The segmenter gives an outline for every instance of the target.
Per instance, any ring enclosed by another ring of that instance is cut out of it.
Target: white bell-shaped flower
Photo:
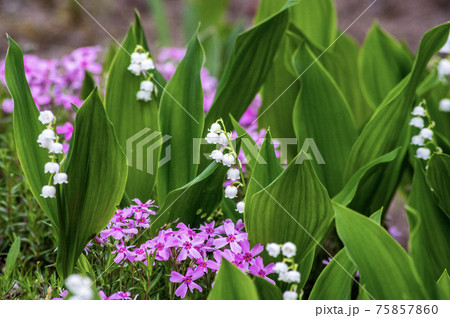
[[[438,67],[438,75],[441,77],[445,76],[450,75],[450,60],[444,59],[443,59],[439,62]]]
[[[47,162],[44,167],[45,173],[49,173],[54,174],[59,172],[60,167],[58,163],[52,162]]]
[[[426,139],[431,140],[433,135],[433,131],[431,129],[427,128],[423,128],[423,130],[422,128],[419,135],[426,140]]]
[[[412,145],[423,146],[424,144],[424,138],[422,136],[418,135],[417,136],[413,136],[411,142]]]
[[[412,126],[422,129],[421,128],[425,127],[424,126],[424,120],[420,117],[413,117],[410,122],[409,125]]]
[[[38,118],[41,123],[45,125],[52,123],[54,119],[54,116],[52,112],[48,110],[40,112],[39,118]]]
[[[150,58],[148,58],[144,60],[140,63],[142,69],[146,71],[150,70],[155,68],[153,60]]]
[[[142,70],[140,65],[138,64],[132,63],[132,65],[131,63],[127,69],[133,74],[137,76],[141,75]]]
[[[61,154],[63,153],[63,145],[60,143],[54,142],[48,148],[50,153]]]
[[[450,112],[450,99],[442,99],[439,104],[439,110],[445,112]]]
[[[230,185],[225,188],[225,197],[228,198],[232,199],[236,197],[237,195],[238,190],[237,187]]]
[[[47,185],[42,187],[42,191],[41,196],[45,198],[54,198],[56,194],[56,188],[53,186],[49,186]]]
[[[273,268],[275,272],[279,274],[281,273],[288,272],[288,265],[286,263],[282,262],[277,262]]]
[[[283,255],[289,258],[295,256],[296,252],[296,246],[294,243],[290,242],[285,242],[287,243],[284,243],[281,249]]]
[[[220,138],[218,134],[211,132],[207,134],[206,138],[205,138],[208,143],[212,144],[216,144],[220,142]]]
[[[229,153],[230,154],[226,154],[223,156],[222,163],[226,166],[230,167],[230,166],[235,164],[236,160],[235,156],[233,154]]]
[[[234,168],[230,168],[227,172],[227,179],[230,180],[235,181],[240,179],[240,173],[239,169]]]
[[[244,213],[245,203],[242,201],[241,201],[237,203],[236,207],[236,211],[238,211],[240,213]]]
[[[213,133],[217,133],[221,131],[221,127],[219,123],[213,123],[210,128],[209,131]]]
[[[418,148],[416,152],[416,157],[420,159],[426,160],[430,159],[431,153],[430,149],[422,147],[420,148]]]
[[[425,109],[421,106],[416,106],[411,113],[412,115],[417,116],[421,116],[421,117],[425,116]]]
[[[68,183],[68,177],[66,173],[56,173],[54,176],[54,184],[59,184]]]
[[[281,249],[279,245],[280,244],[274,243],[269,243],[266,245],[266,249],[269,255],[273,257],[277,257],[279,254]]]
[[[140,90],[150,92],[154,91],[153,90],[154,86],[153,82],[146,80],[147,81],[142,81],[140,85]]]
[[[221,162],[223,158],[223,153],[221,151],[217,150],[213,150],[210,156],[213,159],[217,161],[215,162]]]
[[[298,293],[294,291],[285,291],[283,294],[283,299],[286,300],[298,300]]]
[[[292,270],[287,272],[287,278],[288,282],[293,283],[299,283],[301,277],[300,272]]]
[[[138,90],[137,95],[136,94],[137,100],[139,100],[146,101],[146,102],[151,100],[151,91]]]

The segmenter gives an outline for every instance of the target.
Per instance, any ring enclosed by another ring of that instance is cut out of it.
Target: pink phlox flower
[[[275,272],[273,268],[275,264],[273,263],[270,264],[266,266],[264,266],[262,257],[258,256],[255,259],[255,260],[253,265],[249,267],[250,272],[255,276],[257,276],[261,277],[265,279],[273,284],[275,284],[275,282],[271,279],[266,276],[268,275]]]
[[[249,265],[253,264],[253,262],[254,258],[264,250],[264,248],[260,243],[256,244],[250,251],[250,245],[247,239],[240,242],[242,249],[241,253],[242,257],[242,262],[248,266]]]
[[[195,229],[191,229],[190,226],[186,226],[184,223],[180,222],[181,223],[178,223],[176,227],[180,229],[182,231],[179,231],[181,235],[183,235],[183,231],[187,236],[194,237],[198,234],[195,231]]]
[[[136,211],[143,211],[148,213],[152,215],[154,215],[157,213],[154,211],[150,209],[158,206],[152,204],[156,201],[152,200],[148,200],[146,203],[142,203],[139,199],[136,198],[132,200],[137,203],[136,205],[132,205],[130,206],[135,212],[136,214]]]
[[[180,248],[179,253],[177,259],[178,263],[184,260],[188,257],[192,259],[197,259],[202,257],[198,250],[197,251],[196,246],[203,244],[204,240],[204,237],[199,236],[192,238],[184,234],[180,235],[180,240],[178,246]]]
[[[225,249],[221,254],[221,256],[227,260],[229,262],[233,264],[241,269],[243,269],[242,262],[242,255],[240,254],[233,253],[231,250],[227,249]]]
[[[175,291],[175,295],[181,298],[185,298],[188,288],[193,294],[194,289],[198,289],[201,293],[203,288],[196,283],[194,281],[201,277],[204,273],[201,271],[195,271],[191,268],[188,268],[185,276],[177,272],[173,271],[171,273],[170,281],[174,283],[182,283]]]
[[[199,230],[203,233],[209,236],[210,237],[212,237],[216,235],[216,231],[214,227],[215,223],[215,221],[210,222],[212,223],[207,224],[206,221],[204,225],[200,225]]]
[[[229,245],[231,250],[235,253],[240,253],[242,250],[241,246],[238,243],[247,238],[247,233],[241,233],[235,230],[234,223],[231,221],[228,222],[224,223],[223,227],[225,232],[226,237],[219,238],[214,241],[214,244],[217,249],[219,249],[227,245]]]
[[[70,141],[73,135],[73,127],[72,123],[68,122],[64,123],[66,124],[60,126],[56,126],[56,130],[57,134],[64,134],[64,137],[66,141]]]
[[[114,260],[115,263],[119,263],[123,260],[128,260],[132,262],[134,261],[135,257],[133,252],[129,251],[130,248],[134,247],[134,245],[130,246],[126,246],[122,243],[117,245],[116,246],[116,250],[113,251],[112,254],[117,254]]]
[[[147,259],[147,253],[145,247],[145,246],[140,245],[142,246],[133,250],[134,256],[134,261],[143,261]]]

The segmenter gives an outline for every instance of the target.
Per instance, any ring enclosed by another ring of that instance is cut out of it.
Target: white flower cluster
[[[150,57],[148,52],[137,52],[144,50],[138,46],[135,51],[135,52],[131,54],[131,62],[128,69],[133,75],[139,76],[146,73],[156,68],[153,61]],[[137,100],[141,100],[147,102],[151,100],[151,95],[155,87],[153,83],[150,79],[152,78],[153,74],[149,74],[149,78],[141,82],[140,86],[140,90],[138,91],[136,96]]]
[[[66,173],[60,172],[60,167],[59,163],[55,162],[58,154],[63,154],[63,145],[58,142],[58,137],[55,133],[53,128],[53,124],[56,120],[56,119],[52,112],[47,110],[48,111],[41,111],[38,119],[41,123],[47,126],[38,137],[37,141],[40,147],[48,149],[49,153],[50,153],[49,157],[51,161],[46,163],[44,167],[44,172],[49,173],[53,175],[53,182],[55,185],[58,184],[68,183],[68,178]],[[50,184],[43,186],[41,195],[45,198],[54,198],[56,194],[56,188]]]
[[[298,266],[293,259],[296,254],[296,245],[291,242],[287,242],[282,245],[275,243],[270,243],[266,245],[266,250],[270,256],[274,257],[278,257],[281,252],[284,257],[283,261],[275,263],[274,270],[278,275],[278,280],[292,284],[291,288],[283,293],[284,300],[297,300],[298,298],[297,288],[299,283],[301,279],[301,275],[299,271],[297,271]]]
[[[411,114],[415,116],[411,120],[409,124],[414,127],[421,129],[418,134],[412,137],[411,144],[420,147],[416,151],[416,157],[420,159],[427,160],[431,157],[431,150],[425,146],[430,141],[432,141],[433,133],[430,126],[425,129],[425,123],[424,118],[428,116],[425,108],[421,105],[415,107]]]
[[[205,139],[208,143],[222,146],[221,150],[213,150],[210,155],[211,158],[224,165],[231,168],[227,171],[227,179],[233,182],[231,185],[226,186],[225,191],[225,197],[231,199],[237,198],[238,188],[234,184],[242,185],[240,181],[240,169],[230,167],[238,162],[238,166],[240,167],[239,159],[231,144],[232,135],[221,127],[219,121],[223,123],[220,119],[218,121],[212,124],[208,131],[209,131]],[[236,210],[240,213],[244,213],[245,202],[241,201],[237,203]],[[224,154],[224,150],[229,152]]]
[[[92,281],[90,278],[82,276],[78,274],[72,274],[65,280],[65,284],[67,288],[72,294],[68,299],[73,300],[89,300],[93,299],[94,294],[92,288],[91,289]]]

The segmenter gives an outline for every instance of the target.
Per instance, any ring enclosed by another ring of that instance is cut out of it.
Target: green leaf
[[[298,2],[298,0],[290,0],[279,12],[248,30],[242,33],[237,37],[230,57],[226,65],[219,82],[216,95],[210,110],[207,114],[205,124],[205,131],[214,122],[219,118],[223,118],[226,126],[230,126],[230,120],[227,114],[232,114],[238,121],[243,114],[248,106],[255,97],[269,72],[274,58],[279,46],[283,34],[287,28],[289,17],[288,8]]]
[[[196,33],[190,42],[185,56],[178,66],[176,71],[166,86],[161,98],[160,110],[159,115],[160,127],[162,134],[170,136],[167,147],[171,146],[171,152],[174,154],[169,161],[159,168],[157,177],[158,197],[160,204],[163,204],[169,192],[184,185],[193,179],[197,174],[198,165],[194,163],[193,158],[199,156],[200,144],[193,141],[202,139],[204,117],[203,104],[203,93],[200,75],[204,58],[203,50]]]
[[[215,280],[214,286],[208,296],[208,300],[258,300],[258,292],[251,279],[235,266],[223,259],[219,270]]]
[[[112,125],[107,116],[102,102],[97,90],[94,90],[77,113],[74,138],[71,143],[72,153],[67,167],[68,183],[61,186],[61,206],[59,211],[61,219],[61,229],[58,252],[58,268],[64,277],[71,274],[76,261],[88,242],[106,226],[114,214],[124,192],[127,178],[127,171],[126,158],[119,144]]]
[[[372,26],[362,47],[360,56],[358,60],[360,75],[363,91],[367,99],[373,107],[377,107],[383,101],[385,96],[411,71],[412,63],[412,59],[398,42],[380,28],[376,21]]]
[[[445,269],[438,281],[437,284],[440,292],[441,298],[446,300],[450,299],[450,277],[448,274],[447,269]]]
[[[85,71],[85,76],[82,85],[80,96],[81,99],[84,100],[87,98],[94,89],[95,87],[95,82],[91,74],[87,71]]]
[[[412,261],[405,251],[380,225],[366,217],[345,207],[335,204],[336,225],[338,234],[340,238],[343,242],[352,261],[356,265],[360,272],[361,279],[365,282],[366,289],[370,297],[378,300],[385,299],[427,299],[431,296],[424,289],[423,283],[418,277]]]
[[[450,220],[440,209],[433,199],[433,194],[425,180],[422,164],[416,158],[414,175],[411,192],[409,196],[407,209],[408,223],[410,227],[410,235],[409,248],[411,257],[414,261],[417,269],[424,282],[435,281],[438,279],[444,269],[450,268],[450,249],[444,247],[450,246]],[[440,170],[440,176],[445,178],[444,171]],[[432,279],[425,279],[431,274]],[[448,187],[445,191],[448,197]]]
[[[357,137],[357,133],[349,106],[345,98],[335,82],[312,53],[305,42],[298,49],[294,57],[294,67],[301,78],[302,88],[294,108],[293,119],[297,139],[301,141],[307,138],[312,138],[323,157],[325,163],[318,163],[314,159],[314,167],[321,181],[325,186],[332,197],[343,187],[343,174],[351,148]]]
[[[278,158],[276,156],[274,146],[272,142],[270,131],[268,131],[265,136],[261,149],[257,157],[253,170],[250,181],[249,181],[245,197],[246,202],[250,202],[254,194],[260,191],[267,186],[274,180],[283,172],[283,168],[280,163]]]
[[[344,247],[336,254],[325,268],[317,279],[311,292],[309,299],[314,300],[351,300],[351,291],[353,283],[355,280],[354,276],[357,270],[356,266],[351,260],[346,248]],[[380,224],[382,211],[380,210],[371,216],[371,219]],[[365,293],[365,289],[362,289],[360,284],[360,289]]]
[[[6,282],[8,282],[14,270],[17,259],[19,255],[21,243],[21,239],[18,235],[17,237],[15,237],[14,241],[9,250],[6,258],[5,265],[4,273],[4,277],[3,277]]]
[[[281,290],[275,285],[260,277],[255,276],[253,280],[253,283],[256,289],[258,294],[258,298],[261,300],[282,300],[283,296]]]
[[[231,114],[230,113],[230,117],[232,125],[238,136],[245,136],[242,140],[242,149],[244,153],[245,157],[247,161],[247,166],[251,169],[249,170],[253,171],[259,151],[259,147],[256,143],[246,131],[245,129],[241,127]]]
[[[358,131],[361,131],[364,126],[370,118],[373,113],[374,109],[366,100],[363,95],[357,61],[360,54],[360,49],[357,43],[349,36],[345,34],[341,34],[339,39],[321,56],[320,61],[329,74],[333,78],[345,97],[349,105],[355,120],[355,125]],[[313,52],[317,55],[324,51],[316,48]]]
[[[13,126],[15,144],[20,164],[30,189],[39,205],[55,226],[55,230],[58,231],[58,221],[56,200],[46,199],[41,196],[41,190],[43,186],[48,184],[49,176],[44,173],[44,165],[49,161],[48,154],[48,150],[40,147],[37,142],[39,134],[46,128],[38,119],[39,112],[35,104],[25,76],[22,51],[18,45],[9,37],[9,45],[5,65],[5,78],[8,89],[14,101]]]
[[[253,195],[252,199],[244,215],[246,227],[249,235],[249,242],[265,244],[272,242],[293,242],[297,247],[296,260],[300,261],[326,236],[331,224],[333,216],[333,208],[326,190],[320,182],[315,173],[311,163],[307,160],[300,164],[296,160],[305,154],[301,153],[289,164],[286,170],[267,187]]]
[[[170,192],[160,210],[159,216],[153,221],[151,225],[154,230],[158,229],[164,225],[178,220],[192,226],[198,226],[201,222],[201,214],[208,214],[214,210],[219,204],[223,197],[223,181],[228,167],[222,165],[215,162],[213,162],[199,175],[190,182],[183,186]]]
[[[131,26],[122,44],[122,48],[118,49],[111,66],[106,86],[105,103],[107,114],[113,125],[121,146],[126,152],[128,158],[129,170],[126,191],[132,199],[137,198],[145,201],[151,198],[158,165],[158,161],[160,149],[159,143],[160,137],[151,134],[147,136],[147,131],[158,132],[158,111],[159,97],[155,98],[149,102],[137,101],[136,95],[140,88],[140,83],[144,80],[144,76],[136,76],[126,69],[130,64],[130,55],[135,49],[137,45],[146,46],[145,40],[136,40],[135,29],[139,29],[139,26]],[[155,87],[161,93],[166,82],[155,71]],[[145,146],[147,151],[139,152]],[[149,147],[151,137],[155,137]]]
[[[422,38],[411,73],[391,91],[378,108],[356,141],[348,158],[345,177],[348,181],[352,175],[362,167],[373,160],[391,151],[400,146],[402,147],[396,159],[386,166],[381,167],[369,177],[362,180],[354,201],[351,206],[359,211],[367,214],[378,209],[382,206],[387,207],[396,188],[403,168],[403,163],[410,141],[409,128],[410,112],[414,104],[416,88],[425,75],[428,62],[443,45],[448,37],[450,22],[434,28],[426,33]]]
[[[397,148],[392,151],[375,159],[359,169],[348,181],[343,188],[337,195],[333,197],[333,201],[342,205],[347,206],[351,202],[355,195],[359,184],[362,178],[367,175],[370,170],[374,167],[381,164],[390,162],[395,159],[399,152],[401,148]]]
[[[290,10],[291,16],[292,14],[291,20],[307,37],[311,41],[317,45],[315,46],[326,48],[335,40],[338,35],[337,17],[334,5],[333,0],[304,0]]]
[[[450,218],[450,198],[449,194],[450,184],[450,156],[446,154],[440,153],[435,153],[431,158],[428,163],[428,168],[426,172],[426,180],[429,185],[433,191],[434,194],[437,199],[437,203],[444,213]]]

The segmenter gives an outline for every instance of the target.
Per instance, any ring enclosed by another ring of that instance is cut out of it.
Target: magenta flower
[[[203,233],[209,236],[210,237],[215,236],[216,232],[215,228],[214,230],[215,221],[213,221],[209,224],[205,222],[205,225],[200,225],[200,226],[199,230]]]
[[[241,255],[242,253],[242,263],[243,261],[245,267],[247,267],[252,264],[253,264],[254,258],[264,250],[264,248],[260,243],[256,244],[250,251],[250,245],[248,241],[249,240],[243,240],[241,243],[242,250]]]
[[[238,243],[247,238],[247,233],[242,233],[236,234],[235,228],[233,222],[226,222],[223,226],[226,236],[215,240],[214,244],[216,248],[221,248],[229,244],[231,249],[234,253],[240,253],[242,250],[241,246]]]
[[[275,284],[275,282],[271,279],[265,276],[275,272],[273,268],[275,264],[273,263],[270,264],[265,267],[264,266],[262,257],[259,256],[255,258],[255,262],[254,263],[249,269],[251,273],[253,275],[261,277],[265,279],[273,284]]]
[[[152,215],[154,215],[157,213],[149,208],[155,207],[157,206],[152,204],[156,201],[149,200],[145,203],[143,203],[138,199],[136,198],[132,200],[138,204],[134,205],[131,205],[131,208],[135,209],[136,211],[141,212],[143,211],[148,213]]]
[[[178,246],[182,248],[179,252],[177,259],[178,262],[185,260],[187,257],[197,259],[202,257],[198,250],[197,251],[196,246],[203,244],[204,240],[204,238],[200,236],[197,236],[191,239],[190,237],[184,234],[183,233],[180,237],[180,242]]]
[[[56,126],[56,130],[57,134],[64,134],[64,137],[66,141],[70,141],[72,137],[73,133],[73,127],[72,123],[68,122],[64,123],[66,124],[60,126]]]
[[[117,254],[114,260],[115,263],[119,263],[123,260],[128,260],[132,262],[135,260],[135,257],[131,251],[128,250],[133,247],[135,246],[126,246],[122,243],[117,245],[116,246],[116,250],[111,253],[113,254]]]
[[[192,294],[194,290],[194,289],[198,289],[201,293],[202,292],[202,288],[196,283],[194,281],[201,277],[204,273],[201,271],[194,272],[192,268],[188,268],[186,275],[186,276],[174,271],[171,274],[170,281],[174,283],[183,283],[175,290],[175,295],[181,298],[185,298],[188,287]]]

